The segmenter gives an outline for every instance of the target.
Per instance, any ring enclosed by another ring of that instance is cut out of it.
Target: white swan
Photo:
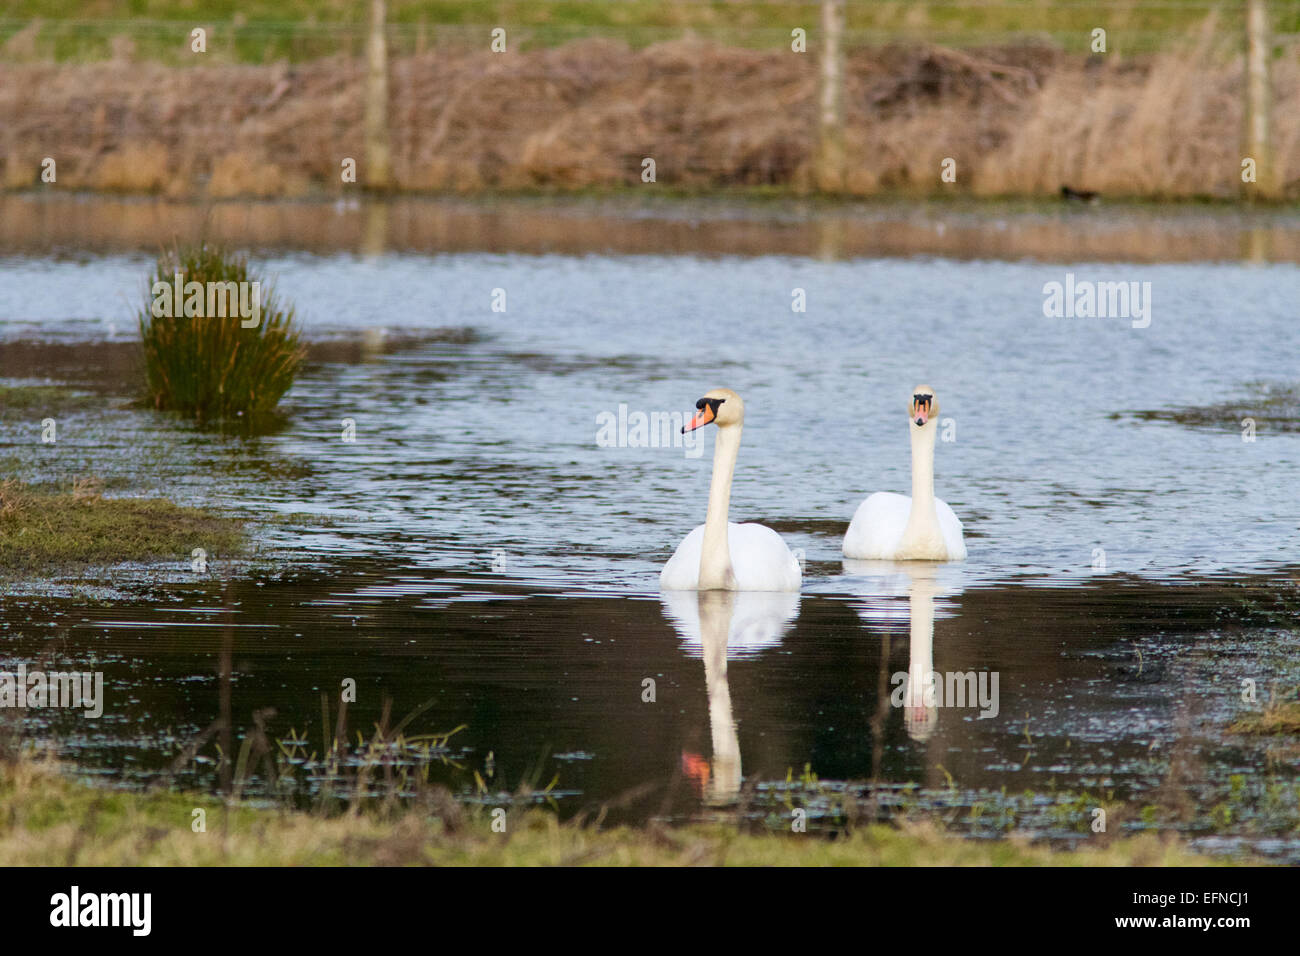
[[[727,522],[732,478],[740,444],[745,407],[738,394],[728,389],[714,389],[696,402],[696,413],[682,432],[692,431],[713,421],[718,426],[706,520],[686,536],[661,571],[660,586],[667,590],[709,590],[798,591],[801,585],[801,571],[798,561],[777,532],[756,523],[737,524]]]
[[[912,457],[912,497],[882,491],[870,495],[856,510],[843,541],[843,554],[849,558],[899,560],[960,561],[967,557],[960,520],[946,503],[934,497],[933,479],[935,439],[939,406],[932,389],[923,385],[915,388],[909,411]]]

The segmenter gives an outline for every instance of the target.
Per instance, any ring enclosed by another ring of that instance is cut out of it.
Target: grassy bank
[[[386,821],[366,814],[328,818],[308,813],[225,807],[212,797],[172,793],[140,794],[96,789],[64,777],[53,765],[26,757],[0,764],[0,858],[10,865],[552,865],[732,865],[1167,866],[1214,865],[1223,862],[1197,855],[1176,842],[1149,836],[1116,840],[1104,848],[1057,852],[1019,839],[968,841],[947,834],[932,824],[903,827],[870,826],[834,840],[814,835],[743,833],[728,825],[604,829],[564,824],[542,810],[510,810],[504,832],[493,832],[490,811],[476,808],[410,813]],[[203,810],[206,832],[194,832],[195,810]]]
[[[626,191],[745,189],[797,195],[813,192],[817,142],[817,58],[785,49],[756,49],[694,37],[636,47],[621,39],[593,38],[496,55],[480,48],[394,55],[388,72],[393,188],[413,193],[615,189]],[[849,49],[845,70],[846,166],[839,193],[857,196],[1054,196],[1066,184],[1113,197],[1234,199],[1241,194],[1242,62],[1237,33],[1212,15],[1161,53],[1094,57],[1031,41],[967,50],[923,44]],[[73,65],[31,61],[0,65],[0,186],[10,189],[85,190],[207,198],[353,195],[365,181],[363,125],[364,60],[333,56],[300,64],[172,66],[123,60]],[[1300,198],[1300,58],[1293,47],[1273,63],[1274,162],[1268,169],[1282,197]],[[358,161],[357,183],[343,182],[343,160]],[[40,179],[45,157],[57,160],[56,182]],[[646,158],[655,160],[655,182],[641,181]],[[946,159],[955,161],[955,183],[940,179]]]
[[[243,523],[204,509],[181,506],[161,498],[104,498],[98,480],[87,478],[48,487],[27,485],[15,480],[0,481],[0,574],[49,573],[58,569],[88,565],[168,559],[189,561],[195,548],[203,548],[209,559],[241,553],[244,547]]]

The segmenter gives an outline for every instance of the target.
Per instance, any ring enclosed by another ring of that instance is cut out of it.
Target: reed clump
[[[254,419],[267,417],[292,385],[306,354],[292,306],[282,303],[267,285],[250,272],[247,258],[204,243],[192,248],[174,247],[159,254],[148,298],[139,315],[149,402],[157,408],[180,411],[201,421],[246,417]],[[244,305],[243,312],[231,303],[236,295]]]

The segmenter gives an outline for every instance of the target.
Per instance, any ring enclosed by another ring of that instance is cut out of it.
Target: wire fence
[[[820,4],[758,0],[522,0],[513,3],[488,0],[390,0],[385,34],[393,56],[416,55],[432,51],[487,49],[500,28],[510,49],[553,47],[597,37],[638,48],[688,37],[752,50],[789,47],[794,30],[806,30],[809,46],[815,44]],[[205,5],[208,12],[184,11],[178,1],[175,17],[145,18],[41,15],[42,3],[29,3],[30,15],[0,17],[0,62],[138,60],[193,65],[192,30],[205,30],[206,62],[228,63],[303,62],[332,56],[363,57],[368,35],[368,3],[364,0],[320,10],[306,0],[244,0],[235,6]],[[844,42],[847,49],[924,43],[963,48],[1045,43],[1068,52],[1089,52],[1095,28],[1106,29],[1109,52],[1150,53],[1179,42],[1211,16],[1217,16],[1223,30],[1235,30],[1244,17],[1245,0],[939,0],[915,3],[845,0]],[[1276,55],[1285,55],[1300,45],[1300,0],[1268,0]]]
[[[1300,196],[1300,0],[1271,0],[1265,29],[1247,32],[1247,0],[1186,0],[842,2],[840,17],[825,17],[823,3],[614,0],[388,0],[382,43],[371,44],[370,1],[328,7],[338,18],[329,21],[306,0],[210,0],[203,9],[215,19],[159,18],[12,17],[0,21],[0,63],[38,64],[0,69],[0,188],[26,188],[41,175],[40,162],[58,153],[60,183],[78,188],[184,194],[200,186],[212,197],[298,195],[348,182],[413,191],[613,187],[653,182],[689,189],[739,186],[859,194],[968,190],[980,195],[1053,194],[1064,184],[1118,196]],[[206,55],[190,52],[194,29],[206,29]],[[806,31],[807,56],[789,55],[798,30]],[[356,161],[359,178],[343,180],[342,157]],[[1105,56],[1092,56],[1097,30],[1105,30]],[[522,56],[491,57],[493,41]],[[1178,48],[1178,55],[1125,57]],[[90,0],[50,0],[70,9]],[[1243,158],[1259,179],[1243,179]],[[720,44],[703,50],[684,37]],[[220,67],[171,70],[173,64]]]

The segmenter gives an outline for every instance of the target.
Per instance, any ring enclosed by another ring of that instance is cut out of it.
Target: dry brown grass
[[[101,156],[95,165],[91,179],[97,189],[107,192],[142,193],[152,193],[160,191],[168,180],[168,164],[166,152],[158,143],[127,142],[121,148]]]
[[[658,183],[688,189],[751,185],[810,190],[815,146],[816,58],[685,39],[634,50],[618,41],[595,39],[503,56],[460,50],[401,57],[391,63],[390,106],[394,179],[399,190],[470,192],[483,189],[639,187],[642,158],[656,159]],[[1063,183],[1113,194],[1174,197],[1233,196],[1239,191],[1242,65],[1235,32],[1210,19],[1176,51],[1140,58],[1071,56],[1040,45],[961,51],[932,47],[858,50],[846,59],[846,191],[863,196],[882,192],[1052,195]],[[75,65],[16,63],[0,66],[0,147],[6,188],[30,188],[41,156],[57,156],[60,186],[180,195],[205,191],[213,197],[297,195],[312,187],[340,191],[342,158],[362,159],[362,63],[335,57],[302,65],[171,67],[126,62]],[[1300,195],[1300,49],[1274,65],[1274,135],[1279,177],[1290,195]],[[957,160],[958,183],[941,184],[938,169],[945,156]]]
[[[1176,197],[1233,195],[1240,182],[1243,64],[1232,56],[1233,33],[1222,31],[1213,15],[1185,46],[1133,64],[1117,59],[1098,61],[1095,66],[1050,75],[1027,117],[1003,147],[978,165],[974,189],[981,194],[1050,193],[1064,183],[1109,194]],[[1293,58],[1274,67],[1276,156],[1280,183],[1290,183],[1292,194],[1300,184],[1300,167],[1294,151],[1300,131],[1300,70]]]
[[[1262,735],[1300,735],[1300,699],[1280,700],[1274,699],[1260,712],[1243,716],[1228,728],[1231,733]]]
[[[309,185],[304,175],[287,173],[276,163],[260,155],[241,152],[228,152],[214,160],[211,176],[207,189],[208,195],[218,199],[241,197],[270,198],[283,196],[290,197],[301,196],[308,191]]]

